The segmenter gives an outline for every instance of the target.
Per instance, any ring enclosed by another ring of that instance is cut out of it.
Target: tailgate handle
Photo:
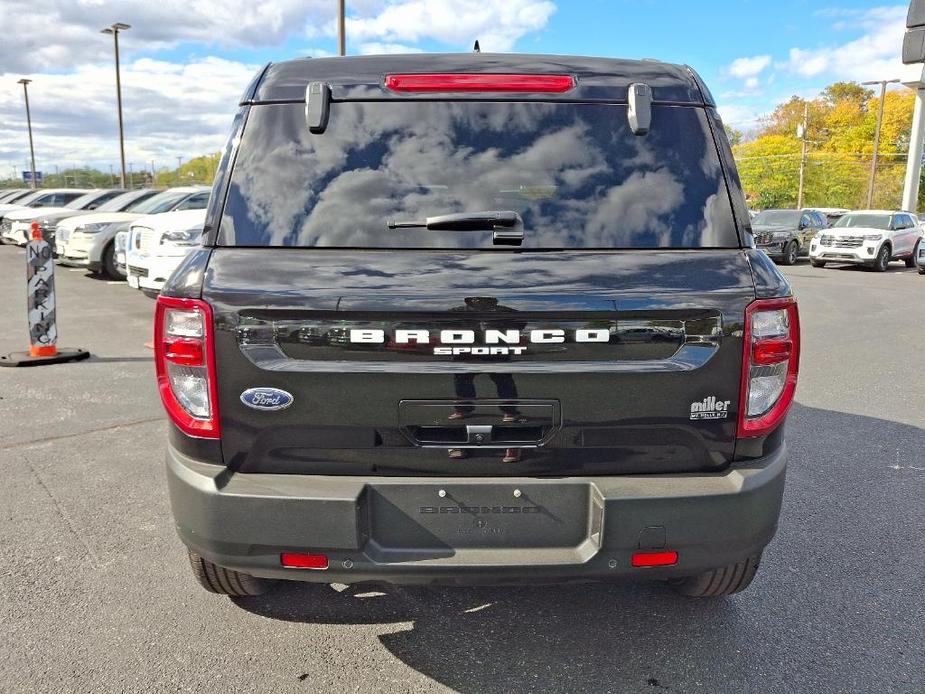
[[[467,439],[466,443],[472,445],[482,445],[491,443],[492,437],[493,426],[489,425],[467,425],[466,428]]]

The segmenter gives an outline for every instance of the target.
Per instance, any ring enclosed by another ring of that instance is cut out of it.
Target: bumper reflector
[[[660,552],[637,552],[632,555],[631,561],[632,567],[643,567],[668,566],[676,564],[678,559],[678,553],[675,551],[662,551]]]
[[[294,553],[281,553],[280,558],[282,566],[288,568],[323,570],[327,569],[329,564],[327,556],[322,554]]]

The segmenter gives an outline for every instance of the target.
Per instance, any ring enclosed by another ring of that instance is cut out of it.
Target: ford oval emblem
[[[256,387],[244,391],[240,397],[241,401],[247,406],[255,409],[271,411],[284,409],[291,405],[294,399],[292,395],[286,391],[280,389],[269,387]]]

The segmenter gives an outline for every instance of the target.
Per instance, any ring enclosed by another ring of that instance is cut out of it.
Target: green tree
[[[727,124],[724,124],[724,129],[730,144],[733,147],[742,143],[744,139],[744,135],[742,131],[736,129]]]
[[[779,105],[765,121],[752,142],[738,144],[734,150],[743,184],[751,205],[759,208],[795,206],[798,197],[801,141],[797,138],[797,126],[803,122],[804,108],[809,108],[808,149],[804,180],[804,204],[811,206],[831,206],[857,208],[866,205],[867,191],[879,102],[870,91],[853,82],[838,82],[824,89],[818,98],[810,101],[794,97]],[[890,208],[899,207],[910,133],[913,98],[912,90],[903,89],[886,92],[874,201],[875,206]]]
[[[754,208],[761,209],[781,207],[794,207],[797,199],[797,187],[794,183],[799,173],[800,143],[795,136],[777,134],[767,134],[759,137],[751,142],[738,145],[734,150],[737,165],[749,205]]]
[[[833,106],[842,102],[852,102],[864,108],[874,95],[873,91],[862,86],[856,82],[836,82],[824,89],[820,94],[820,98],[824,101]]]

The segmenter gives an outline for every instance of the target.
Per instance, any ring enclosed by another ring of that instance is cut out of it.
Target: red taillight
[[[779,363],[788,360],[792,353],[793,345],[790,339],[765,339],[753,344],[752,363],[756,365],[767,365]]]
[[[643,567],[668,566],[676,564],[678,559],[678,553],[675,551],[663,551],[659,552],[637,552],[632,555],[631,560],[632,567]]]
[[[220,438],[215,371],[214,344],[211,306],[200,300],[159,296],[156,304],[154,338],[156,374],[159,392],[167,414],[176,426],[187,435],[202,438]]]
[[[281,566],[288,568],[311,569],[320,570],[327,569],[329,564],[327,556],[322,554],[296,553],[282,553],[280,556]]]
[[[539,74],[458,74],[394,74],[386,76],[385,87],[393,91],[426,93],[435,92],[499,92],[536,93],[563,93],[575,88],[575,79],[569,75]]]
[[[793,401],[799,369],[800,336],[797,304],[793,296],[780,299],[757,300],[748,306],[745,313],[743,364],[737,438],[748,438],[766,435],[778,427],[785,417]]]
[[[167,361],[178,364],[188,366],[204,366],[204,356],[203,343],[202,339],[190,338],[165,337],[164,341],[165,357]]]

